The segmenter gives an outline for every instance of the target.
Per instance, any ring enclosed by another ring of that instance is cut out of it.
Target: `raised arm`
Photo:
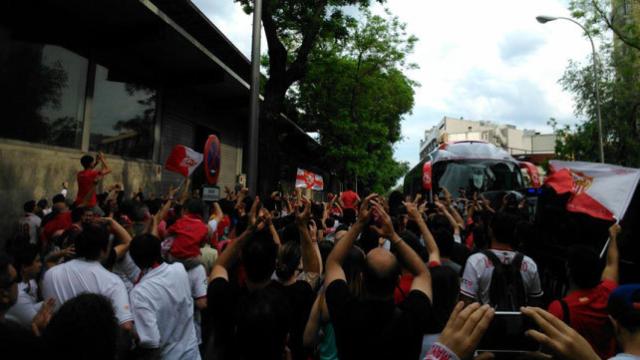
[[[111,230],[115,237],[119,239],[122,242],[118,245],[113,247],[116,254],[118,260],[122,259],[126,253],[129,249],[132,238],[131,236],[118,222],[111,218],[107,218],[109,226]]]
[[[335,280],[346,280],[342,265],[349,251],[352,247],[356,239],[363,229],[369,220],[370,216],[370,210],[368,207],[369,201],[377,194],[370,194],[363,202],[359,211],[357,221],[340,240],[334,247],[326,261],[325,282],[325,287]]]
[[[405,202],[404,204],[407,209],[408,214],[411,219],[417,223],[421,233],[422,237],[425,242],[426,248],[429,254],[429,262],[440,262],[440,254],[439,249],[433,236],[427,226],[421,214],[418,210],[416,203],[411,203]]]
[[[448,220],[454,230],[454,233],[459,234],[461,226],[451,214],[447,208],[446,205],[441,202],[437,201],[436,203],[435,201],[436,206],[441,210],[443,214]]]
[[[222,278],[228,281],[229,277],[228,272],[231,267],[239,258],[240,252],[244,244],[249,237],[252,236],[255,229],[255,225],[250,225],[241,235],[231,241],[224,251],[220,255],[217,259],[207,281],[210,283],[217,278]]]
[[[432,300],[432,290],[430,274],[426,266],[416,252],[408,245],[401,238],[394,230],[390,216],[385,212],[383,207],[379,203],[374,203],[374,208],[380,217],[383,226],[377,231],[391,241],[392,246],[396,249],[399,259],[411,273],[414,277],[411,288],[411,290],[417,290],[422,292]]]
[[[112,171],[109,167],[106,161],[104,154],[101,152],[100,152],[97,157],[97,159],[99,162],[101,166],[100,176],[104,176],[111,173]]]
[[[619,273],[619,252],[617,244],[617,238],[622,229],[620,225],[616,223],[609,228],[610,241],[608,246],[606,266],[602,274],[602,280],[611,280],[618,283]]]
[[[311,211],[311,202],[303,198],[302,201],[304,205],[303,210],[296,208],[296,224],[300,233],[303,270],[308,273],[319,274],[322,272],[322,265],[317,256],[317,242],[313,243],[309,228],[309,222]]]

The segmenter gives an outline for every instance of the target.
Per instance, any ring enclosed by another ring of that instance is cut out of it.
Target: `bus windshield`
[[[524,187],[522,175],[517,164],[510,162],[494,160],[454,160],[438,162],[434,166],[434,177],[437,187],[445,187],[451,194],[457,194],[459,189],[464,189],[469,193],[475,192],[519,190]]]

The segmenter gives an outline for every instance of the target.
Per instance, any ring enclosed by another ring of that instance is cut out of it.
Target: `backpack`
[[[511,264],[503,264],[497,256],[491,250],[485,250],[481,252],[492,262],[494,269],[491,280],[489,292],[490,304],[497,311],[520,311],[520,306],[527,306],[527,301],[524,284],[520,270],[524,258],[524,254],[517,252]]]

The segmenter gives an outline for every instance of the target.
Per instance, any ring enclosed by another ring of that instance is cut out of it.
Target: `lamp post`
[[[596,98],[596,103],[599,137],[599,142],[600,162],[605,163],[604,157],[603,136],[601,112],[601,102],[598,83],[599,77],[598,79],[597,56],[593,40],[587,29],[583,25],[571,18],[565,17],[541,16],[537,16],[536,19],[539,23],[544,24],[548,22],[560,19],[569,21],[577,25],[582,29],[589,39],[592,48],[594,83]]]
[[[251,64],[251,83],[250,106],[249,137],[248,135],[249,145],[247,183],[251,196],[255,196],[257,192],[258,164],[259,128],[259,102],[260,80],[260,60],[262,0],[254,0]]]

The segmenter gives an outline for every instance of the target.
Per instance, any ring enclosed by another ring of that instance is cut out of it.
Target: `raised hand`
[[[258,216],[258,206],[260,202],[260,200],[259,196],[256,196],[251,207],[249,214],[249,225],[252,226],[256,226],[256,224]]]
[[[372,206],[374,210],[378,215],[381,225],[379,226],[372,226],[372,229],[376,231],[379,235],[384,237],[390,240],[395,233],[390,216],[386,212],[382,206],[378,203],[372,201]]]
[[[467,358],[476,348],[482,337],[488,328],[494,316],[494,310],[488,305],[481,306],[477,303],[471,304],[465,308],[463,302],[459,302],[454,309],[438,341],[444,345],[457,355],[460,359]]]
[[[531,307],[523,307],[521,312],[535,321],[542,331],[532,330],[527,330],[526,335],[534,339],[541,344],[549,348],[563,359],[576,360],[595,360],[600,358],[593,350],[588,341],[561,320],[549,313],[539,308]]]
[[[373,199],[377,197],[378,195],[374,193],[372,193],[363,200],[359,210],[358,217],[358,222],[362,224],[368,222],[371,215],[371,209],[370,207],[372,204]]]
[[[404,206],[406,207],[409,218],[417,222],[421,219],[421,215],[416,202],[403,202]]]
[[[295,215],[296,223],[300,226],[308,226],[311,213],[311,205],[310,201],[303,197],[303,198],[299,199],[303,206],[302,210],[301,211],[300,207],[296,207],[295,211]]]

